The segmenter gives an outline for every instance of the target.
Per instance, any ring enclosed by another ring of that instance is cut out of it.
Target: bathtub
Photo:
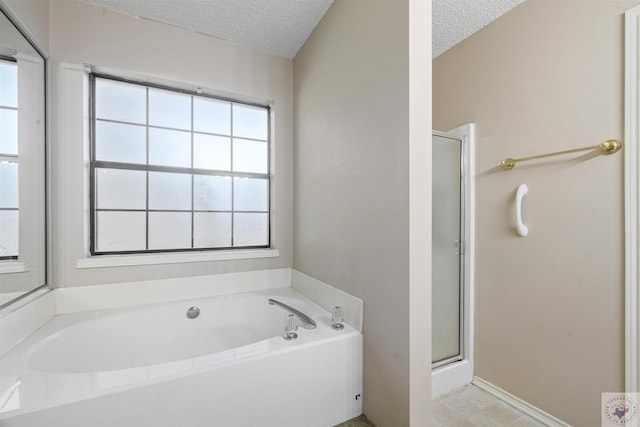
[[[0,425],[4,427],[19,426],[74,427],[128,426],[287,427],[317,426],[329,427],[359,415],[361,411],[362,371],[362,334],[348,324],[341,330],[331,329],[330,313],[290,287],[273,290],[132,308],[66,314],[57,316],[0,359]],[[318,325],[314,330],[299,328],[297,340],[285,340],[282,336],[286,311],[267,302],[271,297],[310,315]],[[187,309],[198,306],[200,313],[196,318],[187,318]]]

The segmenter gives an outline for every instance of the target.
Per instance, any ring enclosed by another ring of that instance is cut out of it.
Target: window
[[[151,85],[125,81],[92,73],[90,77],[93,98],[92,121],[91,184],[91,255],[217,249],[269,247],[269,190],[269,108]]]
[[[17,63],[12,59],[0,57],[0,260],[18,259],[19,243],[19,212],[18,159],[18,70]]]

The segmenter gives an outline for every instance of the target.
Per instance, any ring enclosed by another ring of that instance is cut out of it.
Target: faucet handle
[[[296,332],[298,328],[297,321],[296,317],[290,313],[285,318],[285,324],[284,322],[285,331],[282,337],[287,340],[296,339],[298,334]]]
[[[344,320],[342,307],[338,306],[335,306],[332,310],[332,324],[331,326],[333,329],[340,330],[344,328],[343,322]]]

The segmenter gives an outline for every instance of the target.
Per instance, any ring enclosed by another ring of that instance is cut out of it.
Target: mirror
[[[14,23],[5,9],[0,4],[0,309],[40,288],[46,287],[46,178],[45,145],[46,123],[45,118],[46,58]]]

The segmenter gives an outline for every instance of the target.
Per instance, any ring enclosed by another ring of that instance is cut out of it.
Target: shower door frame
[[[474,252],[475,243],[474,239],[475,231],[475,191],[474,180],[475,174],[474,161],[475,129],[474,124],[467,124],[445,132],[432,130],[432,135],[460,141],[461,145],[461,157],[460,161],[461,179],[461,205],[460,209],[461,229],[460,233],[463,244],[463,251],[460,257],[460,355],[431,364],[432,372],[432,398],[472,382],[473,376],[474,327],[473,323],[474,313]]]

